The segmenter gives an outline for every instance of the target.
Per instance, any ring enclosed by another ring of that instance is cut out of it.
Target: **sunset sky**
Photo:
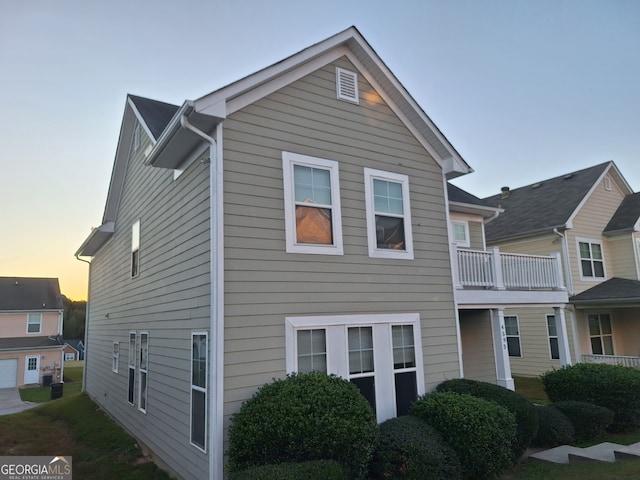
[[[355,24],[367,41],[475,171],[455,184],[481,197],[497,193],[502,185],[516,187],[613,159],[634,190],[640,189],[640,2],[631,0],[383,0],[181,0],[113,0],[102,2],[79,0],[0,0],[0,276],[59,277],[62,293],[76,300],[86,299],[88,266],[72,256],[93,228],[101,223],[127,92],[179,105],[186,99],[194,99],[267,66]]]

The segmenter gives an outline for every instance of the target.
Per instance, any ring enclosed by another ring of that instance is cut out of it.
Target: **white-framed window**
[[[343,255],[343,247],[338,162],[287,152],[282,152],[284,188],[284,205],[286,229],[286,253]]]
[[[560,359],[559,348],[557,330],[555,315],[546,315],[547,329],[548,337],[549,341],[550,357],[552,359]]]
[[[462,220],[452,220],[451,222],[453,237],[453,241],[460,247],[470,247],[469,225],[468,221]]]
[[[149,334],[145,332],[140,333],[139,358],[138,368],[139,376],[138,405],[138,409],[144,413],[146,413],[147,405],[148,379],[148,364],[149,342]]]
[[[139,123],[137,123],[134,130],[133,139],[133,151],[137,151],[140,146],[141,140],[141,127]]]
[[[119,342],[113,342],[112,355],[112,372],[117,373],[118,373],[119,367],[120,344]]]
[[[208,332],[192,332],[191,390],[191,444],[201,450],[206,452],[207,416],[207,394],[208,372]]]
[[[64,361],[71,361],[75,360],[75,353],[65,353],[64,356]]]
[[[589,331],[592,354],[597,355],[614,355],[613,336],[612,331],[611,316],[607,313],[594,313],[588,315]]]
[[[29,313],[27,316],[27,334],[33,334],[33,333],[37,334],[41,333],[42,327],[42,313]]]
[[[337,99],[357,104],[359,103],[358,82],[357,73],[352,71],[336,67],[336,85]]]
[[[413,249],[408,176],[400,174],[365,168],[364,172],[369,256],[374,257],[408,259],[413,259]]]
[[[510,357],[522,357],[520,337],[518,318],[517,316],[504,316],[505,330],[507,340],[508,352]]]
[[[287,373],[304,372],[315,370],[337,375],[354,383],[373,407],[379,422],[397,416],[407,414],[411,403],[425,393],[419,313],[406,313],[402,314],[388,314],[286,317],[286,363]]]
[[[140,234],[140,220],[133,223],[131,231],[131,277],[134,278],[139,275],[139,266]]]
[[[129,335],[128,368],[128,403],[133,406],[135,403],[135,388],[136,366],[136,332],[130,332]]]
[[[611,179],[607,174],[604,179],[604,187],[606,191],[611,191],[612,189]]]
[[[580,262],[580,271],[582,280],[597,280],[606,278],[602,245],[598,240],[582,239],[577,239],[578,250],[578,254]]]

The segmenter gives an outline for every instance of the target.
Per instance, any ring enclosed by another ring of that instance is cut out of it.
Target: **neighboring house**
[[[76,339],[70,340],[65,340],[64,345],[64,360],[67,361],[80,360],[84,360],[84,345],[82,340]]]
[[[502,208],[490,204],[449,183],[448,188],[454,281],[459,324],[463,373],[466,378],[496,383],[507,388],[514,389],[512,374],[513,355],[519,355],[522,350],[518,320],[510,312],[517,307],[526,317],[541,308],[555,315],[549,319],[549,328],[561,333],[555,336],[553,347],[558,354],[555,361],[556,366],[570,364],[570,339],[566,334],[564,307],[569,300],[562,276],[560,255],[551,251],[544,255],[525,255],[513,253],[510,249],[486,248],[485,230],[505,213]]]
[[[608,362],[640,366],[640,325],[636,322],[640,311],[640,195],[634,193],[613,162],[607,162],[598,165],[515,189],[504,188],[501,194],[485,199],[491,205],[505,211],[486,225],[487,244],[520,253],[545,255],[553,253],[561,256],[567,288],[570,295],[569,304],[565,311],[567,335],[571,353],[571,362]],[[559,365],[558,338],[564,333],[551,323],[558,311],[547,308],[528,310],[513,308],[506,312],[517,326],[520,348],[511,355],[512,372],[522,375],[537,375]]]
[[[63,381],[63,346],[62,342],[63,316],[63,305],[57,278],[48,278],[0,277],[0,388],[16,387]]]

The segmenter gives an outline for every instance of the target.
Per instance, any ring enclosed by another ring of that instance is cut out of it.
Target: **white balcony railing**
[[[455,257],[458,288],[472,288],[477,287],[502,290],[561,290],[565,289],[559,253],[549,256],[527,255],[507,253],[502,253],[496,248],[491,248],[485,251],[458,249]]]
[[[620,365],[630,367],[640,368],[640,357],[628,356],[602,355],[582,355],[582,363],[603,363],[613,365]]]

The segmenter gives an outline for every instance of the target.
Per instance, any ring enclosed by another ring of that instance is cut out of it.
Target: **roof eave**
[[[461,202],[449,201],[449,209],[454,212],[461,213],[476,215],[480,215],[486,218],[492,217],[505,211],[503,209],[494,207],[484,206]]]
[[[115,222],[108,222],[98,227],[93,229],[90,234],[80,247],[75,254],[76,257],[84,256],[87,257],[93,257],[111,237],[115,230]]]

